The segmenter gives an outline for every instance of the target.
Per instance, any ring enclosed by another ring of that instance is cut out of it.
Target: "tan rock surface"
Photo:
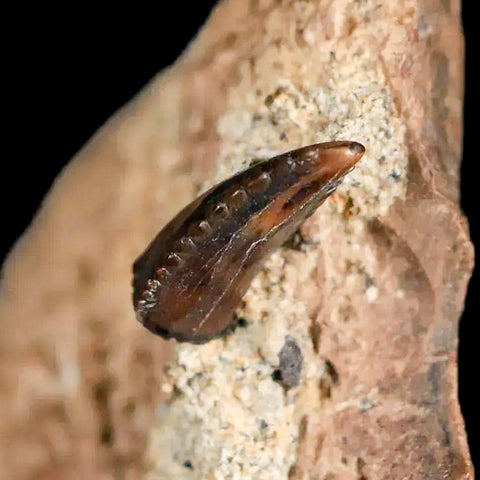
[[[0,304],[2,331],[0,335],[0,468],[10,478],[139,478],[148,442],[148,478],[215,478],[382,479],[473,478],[456,396],[457,325],[472,264],[472,250],[464,220],[458,209],[458,168],[461,151],[462,42],[458,1],[298,1],[292,2],[227,0],[218,7],[194,44],[175,66],[158,77],[99,132],[65,170],[26,235],[15,247],[4,267]],[[175,346],[145,332],[135,322],[130,300],[131,262],[161,226],[203,187],[238,170],[252,160],[308,143],[345,137],[365,143],[367,154],[345,185],[302,229],[304,241],[297,251],[285,247],[271,257],[248,293],[241,311],[249,325],[229,337],[200,346]],[[300,385],[286,392],[270,377],[286,334],[294,337],[305,356]],[[173,389],[172,401],[158,409],[157,424],[152,428],[156,408]],[[171,362],[165,378],[161,371],[167,360]]]

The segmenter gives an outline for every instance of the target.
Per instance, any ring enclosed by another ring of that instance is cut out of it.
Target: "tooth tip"
[[[365,147],[361,144],[357,142],[350,142],[349,147],[349,149],[352,153],[357,154],[361,154],[365,153]]]

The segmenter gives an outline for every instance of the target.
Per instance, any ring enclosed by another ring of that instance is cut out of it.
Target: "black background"
[[[478,99],[478,87],[479,83],[478,66],[474,69],[475,60],[478,56],[478,22],[475,7],[477,3],[470,0],[464,0],[463,5],[462,15],[466,47],[466,62],[464,116],[464,146],[463,159],[461,167],[461,206],[469,221],[471,238],[474,244],[477,258],[480,241],[479,195],[480,193],[478,156],[475,152],[475,147],[478,143],[477,135],[478,123],[477,113],[479,108]],[[459,393],[460,403],[465,420],[469,445],[476,472],[480,474],[480,431],[476,412],[480,405],[478,393],[480,382],[480,354],[478,328],[478,307],[480,300],[480,267],[476,265],[468,288],[465,309],[460,322],[459,365]]]
[[[116,4],[115,11],[101,13],[94,9],[70,8],[62,13],[58,8],[18,11],[3,17],[10,31],[4,41],[3,78],[6,82],[3,117],[9,127],[5,130],[0,188],[0,206],[3,224],[0,237],[0,262],[28,225],[58,172],[104,122],[119,108],[131,99],[156,73],[176,59],[204,22],[215,2],[203,0],[199,2],[169,2],[169,15],[163,15],[138,4],[122,12]],[[475,15],[465,1],[463,15],[467,49],[464,160],[462,166],[462,208],[469,218],[472,240],[479,245],[479,225],[476,213],[479,185],[477,170],[478,157],[472,154],[478,141],[475,137],[478,75],[473,69]],[[460,378],[459,392],[473,458],[479,457],[479,430],[473,427],[480,352],[475,350],[479,339],[475,334],[479,285],[478,270],[470,282],[465,313],[461,319],[459,360]]]

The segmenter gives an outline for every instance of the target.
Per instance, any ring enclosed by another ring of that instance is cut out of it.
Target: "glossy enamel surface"
[[[266,255],[286,241],[335,189],[344,175],[350,171],[364,153],[364,147],[358,143],[346,141],[311,145],[280,155],[249,168],[215,186],[186,207],[168,224],[164,227],[134,264],[134,291],[133,300],[138,320],[151,331],[166,338],[201,343],[228,331],[234,321],[235,310]]]

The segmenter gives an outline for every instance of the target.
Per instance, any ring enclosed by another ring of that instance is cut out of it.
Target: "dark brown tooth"
[[[207,220],[203,220],[193,223],[188,230],[188,235],[194,240],[204,239],[210,235],[212,231],[212,228]]]
[[[259,176],[247,183],[246,188],[248,192],[252,195],[260,193],[265,191],[271,183],[271,175],[267,172],[262,172]]]
[[[281,246],[324,201],[362,156],[364,147],[354,142],[340,141],[307,146],[257,164],[215,186],[188,205],[162,229],[134,264],[134,306],[137,318],[147,329],[160,336],[195,343],[201,343],[230,331],[236,322],[234,312],[265,257],[273,250]]]

